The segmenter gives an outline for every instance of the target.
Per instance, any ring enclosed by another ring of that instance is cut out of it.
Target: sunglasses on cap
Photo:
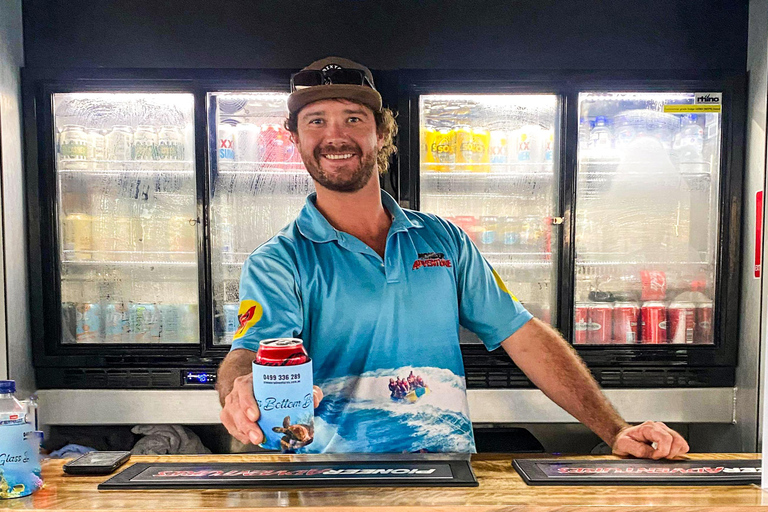
[[[303,70],[291,76],[291,92],[314,86],[335,84],[338,85],[351,85],[366,86],[375,90],[363,71],[355,69],[349,69],[342,68],[338,69],[331,69],[327,71],[317,70]]]

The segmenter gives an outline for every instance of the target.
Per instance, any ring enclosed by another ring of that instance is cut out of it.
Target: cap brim
[[[369,107],[378,113],[382,107],[382,99],[380,94],[375,90],[367,86],[340,84],[329,84],[309,87],[295,91],[289,96],[287,104],[289,112],[296,113],[308,104],[318,101],[327,99],[340,98],[358,102]]]

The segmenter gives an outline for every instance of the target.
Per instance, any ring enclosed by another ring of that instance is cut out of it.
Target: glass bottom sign
[[[478,484],[467,459],[430,461],[360,461],[225,463],[137,463],[99,485],[100,490],[119,489],[228,488],[275,487],[304,488],[342,486],[368,486],[372,487],[391,486],[430,486],[444,487],[466,486],[473,487]]]
[[[761,476],[761,460],[706,460],[660,461],[635,459],[629,460],[574,460],[540,459],[514,459],[513,467],[528,485],[649,485],[653,486],[668,485],[738,485],[759,484]]]

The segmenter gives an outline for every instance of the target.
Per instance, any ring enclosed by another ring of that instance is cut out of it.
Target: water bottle
[[[21,497],[29,495],[41,488],[42,484],[39,454],[40,433],[35,431],[33,426],[27,422],[27,408],[16,399],[13,394],[16,390],[15,381],[9,380],[0,380],[0,499]]]

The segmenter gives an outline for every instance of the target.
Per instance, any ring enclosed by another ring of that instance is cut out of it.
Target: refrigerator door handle
[[[551,224],[556,225],[560,225],[564,223],[564,217],[552,217],[552,219]]]

